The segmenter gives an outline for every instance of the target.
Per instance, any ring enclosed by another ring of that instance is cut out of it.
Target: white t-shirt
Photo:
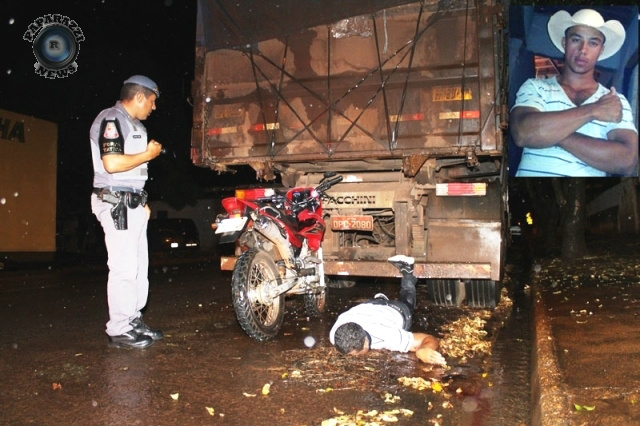
[[[524,148],[521,161],[516,176],[520,177],[535,176],[541,177],[578,176],[606,176],[606,173],[590,166],[567,151],[557,146],[545,148]],[[545,79],[529,79],[523,83],[517,93],[515,103],[512,109],[518,107],[531,107],[543,112],[568,110],[577,107],[568,97],[555,77]],[[617,94],[622,104],[622,119],[620,123],[593,121],[587,123],[577,130],[578,133],[605,140],[609,132],[615,129],[629,129],[637,133],[633,120],[632,113],[629,103],[623,95]],[[594,94],[582,104],[587,104],[595,102],[610,91],[600,84]]]
[[[350,322],[359,324],[371,337],[370,349],[384,349],[406,353],[413,343],[413,334],[403,329],[404,320],[400,312],[390,306],[366,303],[362,303],[353,307],[345,312],[339,315],[330,332],[330,342],[335,345],[334,335],[337,328],[343,324]]]

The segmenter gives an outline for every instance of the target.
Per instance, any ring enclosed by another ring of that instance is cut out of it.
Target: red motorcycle
[[[227,214],[219,216],[216,221],[216,233],[221,235],[220,243],[235,242],[242,252],[237,259],[232,275],[232,299],[237,318],[243,330],[251,337],[260,341],[268,340],[277,335],[283,322],[285,294],[303,294],[308,316],[317,316],[324,311],[327,294],[327,287],[325,282],[321,244],[326,230],[322,208],[322,197],[324,193],[344,178],[328,172],[317,187],[298,187],[290,189],[264,188],[236,190],[236,196],[223,199],[222,204]]]

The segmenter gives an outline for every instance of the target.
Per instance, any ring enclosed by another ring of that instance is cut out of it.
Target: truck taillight
[[[394,122],[397,121],[401,122],[408,121],[423,121],[425,117],[424,113],[415,113],[413,114],[404,114],[399,116],[397,115],[390,115],[390,121]]]
[[[485,196],[487,191],[487,183],[440,183],[436,185],[436,196]]]
[[[209,128],[207,131],[207,135],[210,136],[214,136],[223,134],[236,133],[238,132],[237,126],[232,126],[230,127],[225,127]]]
[[[276,192],[271,188],[257,188],[255,189],[236,189],[235,194],[236,198],[247,200],[257,200],[272,197]]]
[[[480,110],[466,110],[464,111],[457,111],[443,112],[439,113],[439,119],[443,120],[462,119],[480,119]]]
[[[258,132],[266,130],[275,130],[279,129],[279,123],[275,122],[273,123],[265,123],[267,124],[261,123],[255,124],[251,126],[249,131]]]

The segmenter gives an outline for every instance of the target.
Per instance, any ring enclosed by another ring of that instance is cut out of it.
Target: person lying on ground
[[[396,255],[387,260],[398,268],[402,274],[400,296],[400,300],[390,300],[383,294],[379,293],[372,299],[357,305],[339,315],[330,332],[330,340],[339,352],[350,355],[359,356],[367,353],[371,350],[383,349],[405,353],[410,352],[415,352],[418,359],[425,363],[439,365],[447,365],[444,357],[438,352],[439,340],[435,337],[425,333],[411,332],[412,314],[416,305],[416,287],[417,277],[413,274],[414,258],[402,255]]]

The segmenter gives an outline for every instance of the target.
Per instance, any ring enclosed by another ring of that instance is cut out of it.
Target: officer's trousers
[[[118,336],[132,329],[130,322],[140,316],[140,311],[147,304],[149,286],[148,275],[149,259],[147,237],[147,226],[148,220],[146,210],[142,205],[134,209],[128,208],[128,230],[116,230],[110,211],[112,205],[102,201],[94,194],[91,198],[92,211],[100,222],[105,234],[105,240],[108,256],[108,263],[109,272],[107,286],[107,295],[109,311],[109,320],[106,325],[106,333],[111,336]]]

